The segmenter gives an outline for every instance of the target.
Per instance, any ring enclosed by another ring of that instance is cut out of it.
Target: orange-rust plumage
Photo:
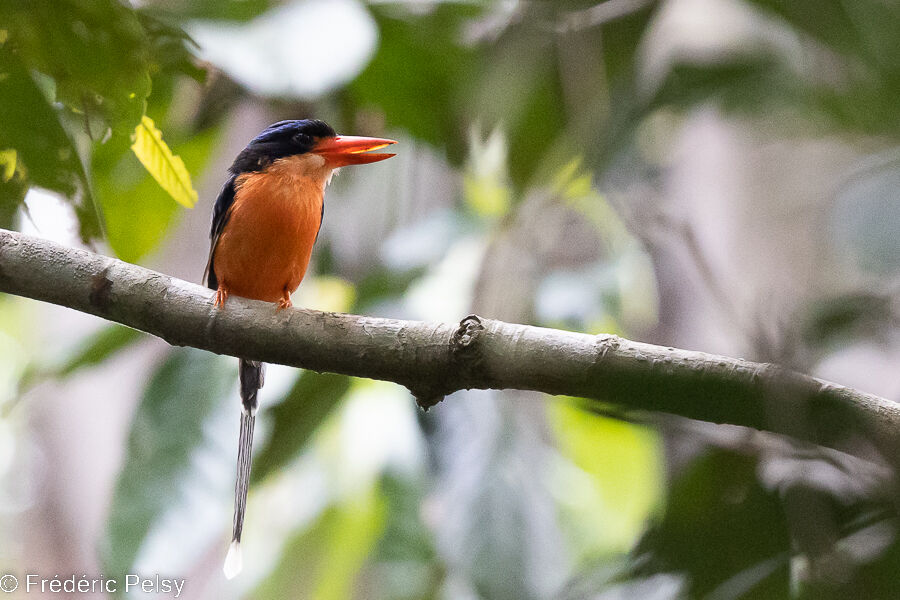
[[[266,171],[241,174],[235,182],[235,198],[226,224],[218,240],[212,267],[217,275],[221,300],[231,294],[264,301],[277,302],[283,307],[290,306],[290,294],[297,289],[306,271],[321,222],[324,187],[332,170],[324,167],[322,159],[312,154],[278,159]]]

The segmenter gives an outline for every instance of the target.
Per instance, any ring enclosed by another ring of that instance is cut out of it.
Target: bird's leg
[[[224,286],[220,284],[216,292],[214,306],[219,306],[224,307],[226,301],[228,296],[228,293]]]
[[[279,310],[292,307],[292,302],[290,297],[290,293],[286,287],[283,291],[283,295],[281,299],[277,302],[277,310]]]

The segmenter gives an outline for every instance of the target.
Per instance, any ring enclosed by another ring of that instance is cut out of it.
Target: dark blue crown
[[[305,153],[310,151],[319,139],[327,137],[334,137],[337,133],[327,124],[321,120],[305,119],[280,121],[269,126],[256,136],[238,156],[230,168],[231,172],[235,174],[261,170],[276,159]]]

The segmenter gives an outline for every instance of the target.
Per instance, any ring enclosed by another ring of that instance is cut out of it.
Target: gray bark
[[[249,359],[394,382],[406,386],[425,409],[460,389],[518,389],[585,398],[594,410],[657,411],[711,422],[732,424],[767,430],[868,457],[873,448],[896,465],[900,446],[900,403],[765,364],[631,341],[612,335],[591,335],[503,322],[470,315],[457,324],[407,321],[296,309],[278,310],[271,304],[231,296],[223,310],[214,307],[212,290],[128,263],[15,232],[0,230],[0,291],[72,308],[155,335],[173,345],[188,346]],[[860,439],[874,446],[861,449]]]

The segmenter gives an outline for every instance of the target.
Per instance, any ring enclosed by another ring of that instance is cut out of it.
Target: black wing
[[[218,197],[214,206],[213,217],[210,234],[211,242],[209,255],[204,275],[207,287],[214,290],[218,288],[218,281],[213,268],[213,263],[216,246],[219,238],[230,216],[230,210],[233,205],[235,197],[235,187],[236,175],[234,175],[227,180]]]

